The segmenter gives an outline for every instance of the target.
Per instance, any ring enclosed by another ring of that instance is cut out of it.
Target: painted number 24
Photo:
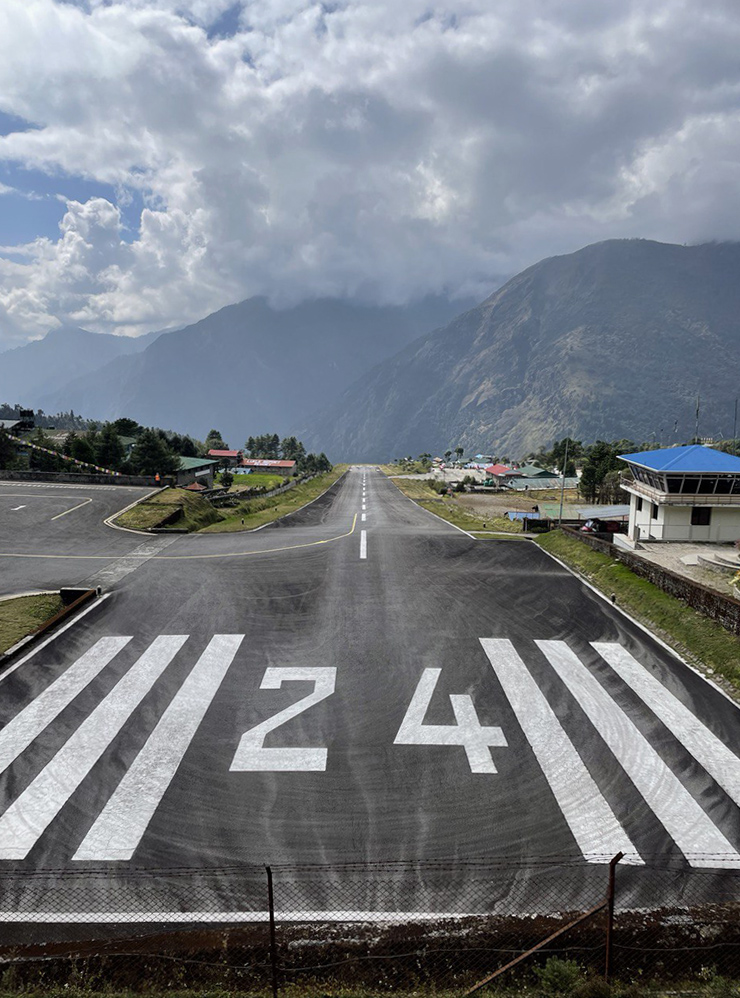
[[[311,681],[314,690],[293,704],[245,732],[241,739],[230,768],[231,771],[326,771],[327,748],[264,747],[264,740],[269,733],[328,697],[334,692],[336,683],[336,667],[269,667],[264,674],[260,689],[279,689],[285,681]],[[470,695],[449,695],[456,723],[452,725],[436,725],[423,723],[441,673],[441,669],[425,668],[394,741],[397,745],[462,746],[465,750],[471,771],[475,773],[497,773],[490,751],[490,747],[507,747],[507,742],[501,728],[481,725]]]

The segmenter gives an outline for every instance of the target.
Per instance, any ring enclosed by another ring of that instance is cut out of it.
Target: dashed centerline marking
[[[361,530],[360,539],[360,559],[363,560],[367,558],[367,535],[366,530]]]
[[[361,515],[361,521],[364,522],[366,521],[366,513],[363,512]]]

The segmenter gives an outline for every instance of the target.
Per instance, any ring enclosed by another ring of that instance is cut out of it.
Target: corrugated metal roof
[[[686,446],[634,453],[619,456],[623,461],[656,471],[694,473],[706,472],[711,473],[723,472],[740,474],[740,458],[702,445],[690,445]]]
[[[192,470],[197,468],[219,464],[218,462],[213,460],[196,457],[189,457],[179,456],[179,470]]]
[[[240,465],[247,467],[281,468],[287,468],[294,467],[296,462],[293,461],[266,459],[243,459]]]
[[[222,449],[210,449],[207,455],[217,458],[228,457],[235,458],[239,456],[240,452],[236,450]]]
[[[609,506],[599,505],[577,508],[578,516],[584,519],[596,518],[601,519],[615,519],[629,516],[630,510],[629,504],[622,504]]]

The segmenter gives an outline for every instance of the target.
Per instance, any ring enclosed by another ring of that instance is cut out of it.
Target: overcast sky
[[[637,236],[677,242],[740,238],[740,9],[734,0],[432,0],[241,0],[3,0],[0,4],[0,349],[38,336],[60,322],[128,334],[184,324],[226,304],[263,292],[279,304],[327,294],[398,304],[432,291],[486,296],[505,278],[544,257],[610,237]]]

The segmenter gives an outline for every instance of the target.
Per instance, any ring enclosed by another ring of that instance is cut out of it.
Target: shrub
[[[570,960],[565,960],[555,957],[549,957],[544,966],[535,968],[535,973],[543,990],[549,994],[563,994],[570,993],[581,981],[582,969],[577,962]]]

